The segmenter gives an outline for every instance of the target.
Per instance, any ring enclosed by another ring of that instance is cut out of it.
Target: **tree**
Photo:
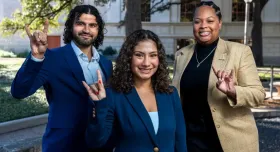
[[[154,14],[154,13],[158,12],[162,12],[166,10],[169,10],[172,5],[179,5],[182,3],[180,2],[165,2],[165,0],[126,0],[126,4],[125,4],[127,9],[125,17],[125,21],[123,23],[125,26],[126,32],[126,36],[133,32],[134,31],[140,29],[142,29],[141,14],[141,4],[151,2],[152,4],[151,9],[148,10],[148,12],[144,12],[148,15]]]
[[[0,24],[0,31],[2,36],[10,36],[14,34],[18,31],[24,31],[24,25],[29,24],[31,29],[40,29],[44,22],[45,18],[49,18],[50,26],[53,27],[59,27],[58,18],[63,14],[68,14],[71,9],[76,5],[80,3],[80,4],[84,2],[84,0],[21,0],[22,10],[16,10],[13,14],[13,19],[8,18],[4,18]],[[164,0],[125,0],[124,5],[126,8],[126,13],[125,20],[120,23],[125,24],[126,31],[126,35],[128,35],[132,32],[138,29],[142,29],[141,18],[141,3],[145,3],[149,1],[155,4],[151,8],[147,13],[151,14],[157,12],[161,12],[170,8],[171,5],[176,4],[180,4],[180,2],[164,2]],[[94,4],[102,6],[110,2],[114,2],[116,0],[87,0],[90,1],[94,1]]]
[[[73,7],[73,6],[83,2],[85,0],[21,0],[22,10],[16,10],[13,15],[14,19],[4,18],[0,24],[0,32],[2,36],[9,36],[14,34],[18,31],[24,31],[24,25],[29,24],[31,29],[39,29],[43,25],[45,18],[49,18],[50,26],[53,27],[59,27],[58,18],[63,14],[68,14]],[[125,20],[119,25],[125,25],[126,35],[128,35],[134,31],[142,28],[141,17],[141,4],[144,3],[151,2],[152,4],[151,9],[145,13],[152,14],[158,12],[162,12],[169,9],[173,5],[178,5],[182,2],[166,2],[166,0],[124,0],[124,9],[126,9],[126,13]],[[262,45],[262,29],[261,12],[268,0],[254,0],[255,5],[254,10],[253,28],[251,33],[252,37],[252,48],[255,59],[257,66],[263,66]],[[86,0],[89,1],[93,1],[97,5],[104,5],[110,2],[114,2],[116,0]]]
[[[141,0],[126,0],[126,4],[127,12],[126,10],[125,21],[124,20],[126,35],[127,36],[133,32],[133,31],[137,30],[142,29],[141,14]]]
[[[256,63],[257,66],[263,66],[263,51],[262,34],[262,25],[261,14],[262,10],[267,2],[269,1],[267,0],[254,0],[253,3],[255,4],[253,12],[254,12],[253,19],[253,26],[251,34],[252,40],[252,49],[253,53]]]
[[[14,34],[18,31],[24,31],[24,28],[25,24],[29,24],[31,29],[37,29],[41,28],[44,22],[45,18],[49,19],[50,26],[54,27],[58,27],[59,25],[58,19],[63,13],[66,14],[71,10],[73,6],[79,2],[79,0],[21,0],[22,10],[17,9],[13,14],[13,18],[12,19],[8,18],[4,18],[0,24],[0,31],[2,36],[10,36]]]

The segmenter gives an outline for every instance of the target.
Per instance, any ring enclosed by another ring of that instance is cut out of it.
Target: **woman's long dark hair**
[[[111,80],[109,82],[110,86],[115,90],[118,92],[128,93],[132,89],[134,85],[133,74],[131,68],[132,58],[135,46],[137,46],[139,42],[142,42],[146,40],[152,40],[156,45],[158,52],[159,64],[158,68],[156,72],[152,77],[152,86],[155,91],[158,91],[164,93],[171,93],[173,90],[169,85],[171,81],[170,80],[168,66],[166,60],[166,56],[164,47],[156,34],[148,30],[137,30],[128,36],[125,41],[121,48],[119,55],[116,60],[116,62]]]
[[[93,41],[93,46],[96,48],[103,44],[104,34],[104,28],[105,24],[97,9],[94,7],[90,5],[78,5],[73,9],[71,10],[65,23],[64,36],[64,43],[66,44],[70,43],[73,39],[73,25],[76,20],[79,19],[82,14],[90,14],[95,16],[98,26],[98,35],[94,42]]]

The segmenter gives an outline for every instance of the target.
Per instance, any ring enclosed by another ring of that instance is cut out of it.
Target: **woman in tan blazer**
[[[176,58],[174,69],[173,85],[179,90],[183,107],[187,130],[187,143],[189,152],[218,152],[222,151],[227,152],[259,152],[258,133],[255,121],[250,108],[257,106],[264,101],[265,92],[259,79],[254,59],[251,50],[248,46],[242,44],[226,41],[218,37],[222,24],[222,16],[219,7],[212,2],[201,2],[195,11],[193,25],[193,32],[196,40],[196,44],[185,47],[178,51],[175,56]]]

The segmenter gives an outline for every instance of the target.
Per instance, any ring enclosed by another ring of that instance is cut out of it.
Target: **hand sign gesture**
[[[217,83],[216,84],[217,89],[224,93],[225,94],[231,97],[236,98],[236,91],[234,85],[235,87],[235,84],[233,78],[233,70],[231,70],[230,74],[227,72],[219,70],[217,72],[216,70],[213,66],[212,68],[214,72],[214,73],[218,79]]]
[[[26,25],[25,28],[27,34],[30,40],[30,46],[32,51],[32,55],[37,58],[43,58],[45,53],[47,49],[48,44],[47,43],[47,35],[49,24],[48,20],[46,19],[44,24],[44,28],[43,31],[36,30],[32,35],[29,28],[29,25]]]
[[[96,101],[103,100],[101,99],[106,98],[106,94],[104,86],[102,81],[102,77],[100,71],[98,70],[97,69],[98,83],[94,84],[91,84],[90,86],[85,82],[83,80],[83,84],[86,89],[87,89],[88,93],[92,100]]]

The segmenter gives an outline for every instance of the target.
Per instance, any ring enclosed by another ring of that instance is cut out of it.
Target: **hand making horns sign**
[[[106,94],[104,86],[102,81],[102,77],[100,71],[98,70],[97,69],[98,83],[92,84],[90,86],[85,82],[83,80],[83,84],[85,88],[86,88],[89,95],[93,101],[98,101],[104,99],[102,98],[106,98]]]
[[[236,91],[234,85],[235,87],[235,83],[233,79],[233,70],[229,71],[231,72],[229,73],[223,70],[219,70],[217,71],[212,65],[212,68],[218,80],[216,83],[216,85],[217,89],[224,93],[225,94],[235,99],[236,99]]]
[[[48,44],[47,43],[47,35],[49,24],[48,19],[46,19],[44,23],[44,26],[43,31],[37,30],[32,34],[31,34],[30,30],[29,25],[26,25],[25,28],[27,34],[30,40],[30,46],[32,51],[32,55],[37,58],[43,58],[45,53],[47,49]]]

